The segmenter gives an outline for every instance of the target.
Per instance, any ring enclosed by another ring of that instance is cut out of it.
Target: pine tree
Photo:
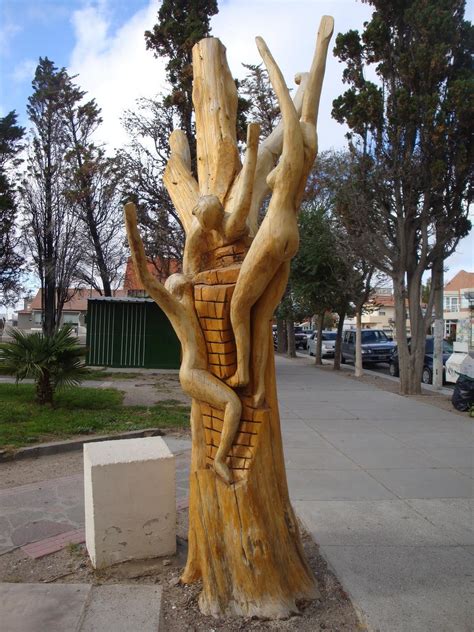
[[[16,191],[13,184],[11,172],[18,166],[17,156],[21,148],[21,142],[25,129],[17,125],[17,113],[12,111],[0,120],[0,304],[9,305],[15,303],[20,289],[20,277],[23,260],[18,251],[18,238],[16,230],[17,216],[17,206]]]
[[[191,149],[192,164],[195,165],[195,143],[192,124],[192,88],[193,84],[192,61],[192,49],[195,43],[210,34],[210,18],[218,12],[217,0],[164,0],[159,10],[157,22],[150,31],[145,31],[145,37],[147,49],[152,49],[156,57],[165,57],[169,60],[166,67],[167,73],[167,78],[171,86],[171,93],[166,96],[163,103],[165,107],[175,107],[179,120],[179,127],[185,131]]]
[[[58,329],[64,304],[70,297],[70,288],[76,275],[82,249],[78,239],[79,231],[78,221],[72,212],[65,195],[65,158],[67,143],[64,125],[64,88],[68,78],[64,68],[59,69],[47,58],[40,58],[32,84],[33,93],[28,100],[27,111],[33,126],[33,138],[29,151],[27,175],[21,187],[23,209],[25,217],[24,238],[32,256],[41,285],[42,294],[43,328],[45,336],[52,336]]]

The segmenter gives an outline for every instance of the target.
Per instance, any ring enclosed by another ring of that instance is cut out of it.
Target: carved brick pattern
[[[195,307],[206,342],[209,362],[209,371],[220,379],[225,379],[233,375],[236,369],[236,352],[235,341],[230,321],[230,304],[240,268],[236,263],[236,253],[232,250],[239,247],[234,245],[220,249],[219,255],[223,258],[231,257],[232,267],[209,270],[196,275],[194,289]],[[249,398],[241,397],[243,407],[240,425],[227,459],[227,464],[232,471],[234,480],[241,480],[246,476],[258,443],[258,437],[262,422],[268,419],[268,410],[252,408]],[[223,411],[215,408],[204,402],[200,402],[206,442],[206,463],[211,466],[220,443],[223,421]],[[247,250],[242,248],[243,257]]]
[[[241,421],[230,452],[227,458],[227,464],[232,471],[234,480],[241,480],[246,476],[249,469],[258,444],[258,438],[262,424],[268,420],[269,410],[264,408],[256,409],[250,406],[250,400],[242,398],[243,407]],[[215,408],[206,403],[200,402],[206,442],[206,461],[208,465],[212,466],[217,449],[219,445],[223,422],[223,411]]]
[[[236,353],[235,342],[230,320],[230,302],[235,286],[234,284],[225,284],[207,285],[201,284],[194,287],[195,306],[206,342],[208,353],[209,371],[220,379],[225,379],[233,375],[236,370]]]

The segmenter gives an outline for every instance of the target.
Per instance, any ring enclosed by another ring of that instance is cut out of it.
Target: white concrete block
[[[86,545],[94,568],[101,568],[127,560],[148,558],[175,554],[176,548],[176,518],[175,463],[174,456],[161,437],[141,438],[84,444],[85,519]]]

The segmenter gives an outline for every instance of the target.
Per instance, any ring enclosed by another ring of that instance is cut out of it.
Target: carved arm
[[[227,213],[224,227],[225,237],[229,240],[237,238],[247,231],[247,218],[249,213],[252,197],[257,159],[260,128],[259,124],[255,123],[250,123],[247,129],[247,146],[244,165],[235,183],[236,191],[236,197],[232,201],[231,206]]]
[[[124,208],[126,226],[129,243],[134,264],[141,282],[148,293],[159,305],[171,320],[182,316],[183,308],[179,301],[167,291],[163,285],[151,274],[148,268],[147,259],[141,238],[137,228],[137,215],[135,203],[128,202]]]
[[[253,192],[251,205],[247,222],[249,226],[251,235],[255,235],[258,229],[258,214],[264,199],[270,191],[267,182],[267,176],[275,166],[282,151],[283,141],[283,121],[281,121],[272,132],[260,145],[258,153]],[[304,95],[308,79],[308,73],[298,73],[295,78],[295,82],[299,86],[293,101],[296,111],[301,114]]]
[[[280,69],[276,63],[265,42],[260,36],[256,40],[258,49],[267,69],[270,81],[277,97],[280,107],[283,123],[283,149],[280,162],[268,176],[266,181],[272,190],[276,183],[282,181],[286,190],[291,191],[293,180],[292,176],[297,176],[297,185],[300,180],[301,169],[303,165],[304,151],[303,137],[297,112]]]

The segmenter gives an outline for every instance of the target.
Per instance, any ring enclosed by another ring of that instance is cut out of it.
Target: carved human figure
[[[267,177],[267,183],[272,192],[269,208],[242,265],[231,303],[231,320],[236,342],[237,354],[237,368],[235,374],[226,381],[232,387],[247,386],[250,378],[250,368],[251,340],[253,340],[253,355],[252,362],[254,387],[253,404],[259,407],[263,402],[265,395],[264,375],[270,340],[268,333],[268,323],[285,289],[289,272],[289,261],[297,252],[299,241],[297,214],[307,177],[317,152],[316,121],[319,98],[318,81],[322,80],[315,71],[325,52],[321,43],[323,38],[317,40],[321,53],[317,50],[309,76],[309,83],[303,99],[301,121],[287,88],[282,74],[262,38],[257,38],[257,45],[266,67],[280,106],[284,128],[282,154],[279,162]],[[250,337],[251,309],[253,309],[254,329]]]
[[[191,397],[209,404],[224,411],[223,426],[220,443],[214,461],[214,468],[218,475],[228,483],[232,483],[232,476],[225,461],[231,447],[240,422],[242,406],[240,400],[233,390],[207,370],[208,364],[207,349],[201,328],[195,310],[192,283],[186,275],[174,274],[169,277],[164,285],[158,282],[148,270],[147,263],[142,241],[137,229],[137,217],[135,204],[128,202],[125,207],[126,225],[134,263],[144,287],[152,298],[158,303],[171,321],[182,347],[182,358],[179,376],[182,388]]]

